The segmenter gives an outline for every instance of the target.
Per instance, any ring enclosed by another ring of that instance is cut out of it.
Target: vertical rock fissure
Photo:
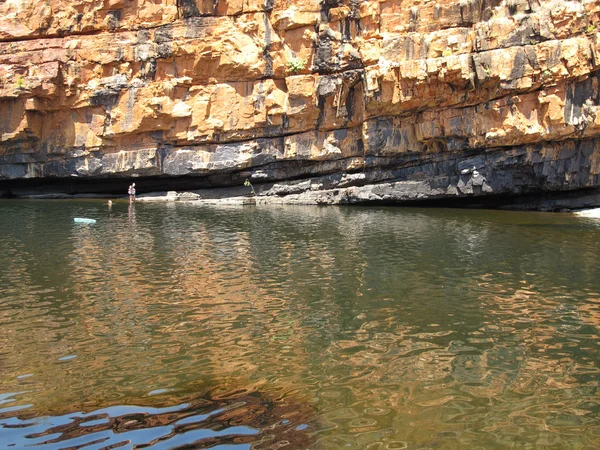
[[[272,39],[270,17],[270,12],[273,6],[272,4],[273,0],[265,0],[265,12],[263,15],[263,23],[265,30],[265,43],[262,54],[265,61],[265,71],[261,78],[271,78],[273,75],[273,59],[271,53]]]

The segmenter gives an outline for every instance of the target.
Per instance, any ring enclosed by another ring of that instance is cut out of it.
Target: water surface
[[[307,207],[201,207],[192,205],[115,203],[110,211],[101,201],[1,201],[0,212],[0,448],[207,448],[228,449],[557,448],[600,448],[599,348],[600,272],[597,250],[600,239],[600,221],[561,214],[430,209]],[[94,225],[73,224],[74,216],[98,219]]]

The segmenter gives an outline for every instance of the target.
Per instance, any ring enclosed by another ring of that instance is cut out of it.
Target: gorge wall
[[[6,196],[45,192],[121,192],[136,177],[139,191],[197,189],[193,197],[230,196],[248,192],[243,180],[251,180],[259,198],[304,203],[406,202],[416,200],[524,196],[528,206],[549,209],[600,204],[600,85],[600,1],[474,0],[447,1],[355,0],[0,0],[0,189]]]

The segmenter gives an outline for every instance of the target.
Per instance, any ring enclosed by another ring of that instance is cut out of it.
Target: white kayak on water
[[[74,218],[74,222],[77,223],[82,223],[91,224],[96,223],[96,221],[95,219],[83,218]]]

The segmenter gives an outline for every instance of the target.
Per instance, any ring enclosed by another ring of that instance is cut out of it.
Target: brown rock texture
[[[139,190],[160,190],[162,184],[206,188],[239,187],[250,178],[259,196],[321,203],[389,202],[491,195],[534,195],[596,188],[600,186],[600,35],[600,1],[474,0],[447,1],[351,0],[0,0],[0,179],[5,190],[26,192],[29,183],[53,182],[74,192],[94,191],[86,183],[94,180],[96,191],[109,191],[139,176]]]

